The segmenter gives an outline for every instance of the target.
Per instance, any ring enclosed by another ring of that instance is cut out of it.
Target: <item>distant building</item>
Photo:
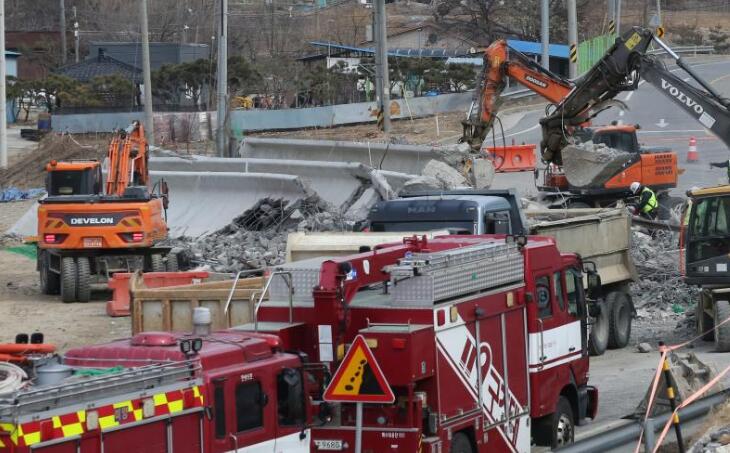
[[[23,53],[17,60],[17,78],[24,80],[36,80],[46,78],[49,72],[48,65],[44,65],[40,62],[45,61],[51,62],[54,61],[54,56],[48,54],[54,51],[60,41],[60,32],[38,31],[7,31],[5,36],[6,42],[6,50]]]
[[[156,43],[150,43],[150,66],[153,71],[166,64],[171,65],[195,61],[199,59],[208,59],[210,55],[210,50],[207,44]],[[101,52],[105,55],[127,64],[138,68],[142,68],[142,47],[140,42],[91,42],[89,49],[90,49],[89,58],[93,59]]]
[[[77,63],[70,64],[57,69],[55,73],[66,76],[83,83],[88,82],[97,77],[105,76],[118,75],[135,84],[141,83],[142,77],[142,70],[139,68],[119,60],[106,55],[103,50],[99,50],[95,58],[88,58]]]
[[[468,53],[469,49],[479,47],[478,43],[462,36],[460,36],[431,23],[425,23],[401,29],[397,29],[390,32],[387,37],[388,48],[434,49],[444,49],[459,50]],[[372,41],[367,41],[363,44],[369,43],[372,44]]]

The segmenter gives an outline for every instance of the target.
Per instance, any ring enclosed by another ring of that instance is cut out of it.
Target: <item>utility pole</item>
[[[615,11],[616,17],[616,31],[617,35],[621,36],[621,0],[616,0],[616,7]]]
[[[7,120],[6,81],[6,69],[5,46],[5,15],[4,0],[0,0],[0,106],[2,106],[3,114],[0,120],[0,169],[7,169],[8,165],[7,144]]]
[[[544,68],[549,70],[549,0],[541,0],[541,32],[542,52],[541,63]]]
[[[376,95],[379,102],[378,109],[382,116],[382,125],[384,133],[389,133],[391,128],[390,117],[390,103],[389,82],[387,52],[387,26],[385,0],[375,0],[375,18],[376,26],[374,32],[376,43]]]
[[[67,51],[66,30],[65,7],[65,0],[60,0],[60,20],[61,42],[62,64],[66,64],[67,60]]]
[[[79,64],[80,58],[79,54],[80,50],[79,47],[80,41],[79,28],[79,24],[77,18],[76,10],[76,6],[73,7],[74,25],[74,36],[75,44],[74,42],[75,52],[75,62]]]
[[[656,11],[657,17],[659,24],[659,26],[662,26],[663,24],[661,16],[661,2],[660,0],[656,0]]]
[[[217,116],[216,139],[217,150],[220,157],[227,157],[228,154],[227,149],[226,121],[227,111],[227,24],[228,0],[221,0],[220,7],[220,16],[219,20],[217,74]]]
[[[142,57],[143,73],[144,95],[144,103],[145,119],[144,123],[146,136],[147,140],[150,145],[154,145],[154,125],[153,120],[151,80],[148,21],[147,0],[141,0],[140,5],[142,44]]]
[[[569,77],[574,80],[577,76],[577,15],[576,0],[567,0],[568,20],[568,38],[570,51],[569,70]]]

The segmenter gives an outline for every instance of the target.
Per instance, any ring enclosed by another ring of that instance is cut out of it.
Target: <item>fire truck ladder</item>
[[[126,369],[120,372],[91,378],[81,378],[77,381],[67,382],[60,385],[22,390],[9,397],[3,397],[0,401],[0,420],[7,420],[20,415],[33,413],[70,405],[76,405],[108,398],[111,396],[136,392],[143,392],[153,388],[188,381],[190,386],[200,384],[197,379],[193,379],[195,372],[200,366],[194,362],[174,362],[164,364],[139,367]]]

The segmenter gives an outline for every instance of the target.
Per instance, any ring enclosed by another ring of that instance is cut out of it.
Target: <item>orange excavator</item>
[[[596,115],[607,108],[621,103],[613,98],[621,91],[635,89],[638,85],[639,75],[652,34],[646,30],[634,28],[616,43],[592,69],[579,79],[571,81],[545,69],[523,54],[508,47],[506,41],[499,40],[490,45],[484,53],[484,70],[478,92],[463,126],[462,142],[468,143],[475,152],[482,152],[484,142],[493,127],[501,102],[501,95],[508,77],[550,101],[545,116],[540,122],[542,127],[541,156],[546,165],[539,188],[546,199],[561,207],[602,207],[630,195],[629,186],[634,181],[638,181],[661,194],[676,186],[678,173],[676,153],[666,149],[650,149],[639,146],[636,131],[639,126],[629,125],[592,126],[591,121]],[[587,141],[604,144],[611,148],[629,153],[619,164],[597,169],[588,155],[572,154],[572,159],[588,158],[585,166],[592,165],[589,182],[576,186],[571,183],[563,168],[563,151],[568,145],[579,144]],[[518,147],[506,147],[502,153],[495,144],[487,151],[492,154],[501,154],[500,161],[510,161],[509,149]]]
[[[45,294],[60,294],[64,302],[89,301],[93,283],[102,283],[103,278],[120,271],[127,272],[136,270],[153,271],[176,270],[176,266],[167,255],[170,249],[158,246],[159,242],[167,238],[166,210],[168,205],[168,185],[162,180],[152,188],[148,168],[148,147],[143,126],[135,121],[128,129],[116,132],[110,143],[107,156],[106,184],[103,183],[101,162],[94,160],[52,161],[46,165],[46,188],[48,196],[40,201],[37,214],[38,236],[34,238],[38,249],[37,267],[39,271],[41,288]]]

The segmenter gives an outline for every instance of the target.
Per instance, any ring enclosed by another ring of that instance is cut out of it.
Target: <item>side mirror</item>
[[[599,293],[601,289],[602,285],[600,276],[597,272],[593,271],[589,271],[587,274],[588,292],[591,296]]]

